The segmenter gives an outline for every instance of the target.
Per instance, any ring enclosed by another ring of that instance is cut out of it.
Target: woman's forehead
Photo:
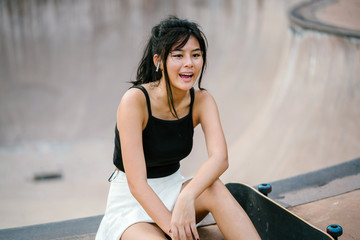
[[[175,44],[173,46],[171,49],[171,51],[183,51],[188,50],[192,51],[197,50],[201,50],[199,42],[197,38],[192,35],[191,35],[185,44],[183,45],[184,38],[183,38]],[[181,46],[182,45],[184,46]]]

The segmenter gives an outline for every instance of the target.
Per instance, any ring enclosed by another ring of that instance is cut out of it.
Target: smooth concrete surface
[[[324,7],[319,7],[315,14],[314,14],[316,18],[321,20],[321,22],[328,24],[326,25],[334,26],[345,29],[352,30],[358,32],[360,31],[360,2],[357,0],[339,0],[335,1],[332,1]]]
[[[95,238],[95,234],[86,234],[84,235],[78,235],[70,237],[60,238],[54,239],[57,240],[94,240]]]
[[[360,210],[359,206],[360,194],[360,190],[357,190],[344,194],[302,205],[290,208],[290,210],[296,214],[320,229],[326,229],[327,226],[331,224],[337,224],[343,227],[343,234],[338,240],[355,240],[360,239],[360,233],[359,229],[360,223]]]
[[[292,26],[287,12],[299,4],[301,0],[245,1],[202,0],[198,1],[113,0],[101,1],[35,1],[0,1],[0,217],[0,228],[16,227],[100,215],[104,212],[108,187],[107,179],[113,169],[112,154],[116,109],[122,95],[130,85],[126,82],[134,78],[136,67],[151,26],[170,13],[197,21],[202,27],[209,40],[209,63],[203,84],[214,96],[218,104],[229,150],[230,168],[222,178],[224,182],[243,182],[252,185],[262,182],[271,182],[324,168],[359,157],[360,135],[360,114],[358,104],[360,100],[360,39],[353,37],[344,37]],[[199,126],[195,132],[194,152],[181,164],[184,175],[193,175],[207,155]],[[63,178],[46,181],[34,181],[35,176],[59,172]],[[353,23],[354,19],[341,12],[344,22]],[[331,2],[345,4],[353,1]]]

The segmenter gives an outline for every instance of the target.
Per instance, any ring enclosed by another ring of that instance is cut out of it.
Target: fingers
[[[184,235],[182,230],[180,230],[182,229],[175,226],[177,225],[173,225],[171,229],[172,237],[171,235],[172,239],[173,240],[186,240],[186,238],[184,238]]]
[[[186,236],[185,230],[184,227],[180,227],[178,230],[179,234],[179,239],[182,240],[188,240]]]
[[[195,239],[196,240],[200,240],[199,234],[198,233],[197,228],[195,223],[194,223],[192,224],[191,225],[191,230],[193,235]]]
[[[188,225],[186,225],[184,231],[185,229],[185,234],[186,238],[184,239],[189,240],[193,240],[192,235],[191,227]]]
[[[169,234],[172,240],[179,240],[177,228],[173,225],[172,225],[170,230],[169,231],[170,234]]]
[[[169,232],[171,235],[172,240],[194,240],[192,239],[198,240],[200,239],[199,236],[195,222],[190,224],[186,224],[185,226],[179,226],[173,225]]]

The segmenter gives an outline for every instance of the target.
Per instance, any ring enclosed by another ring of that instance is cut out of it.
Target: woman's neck
[[[173,101],[175,108],[185,99],[188,91],[183,91],[179,89],[171,88],[173,99]],[[167,103],[168,99],[166,86],[165,79],[161,79],[160,82],[159,86],[158,86],[160,91],[158,96],[164,101]]]

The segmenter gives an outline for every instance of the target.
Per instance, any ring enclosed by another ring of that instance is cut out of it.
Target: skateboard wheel
[[[341,236],[343,234],[343,230],[341,226],[336,224],[332,224],[328,226],[326,230],[328,234],[332,236],[335,240],[337,240],[339,236]]]
[[[258,187],[259,192],[263,193],[266,197],[272,190],[272,188],[270,184],[262,183],[264,184],[260,184]]]

